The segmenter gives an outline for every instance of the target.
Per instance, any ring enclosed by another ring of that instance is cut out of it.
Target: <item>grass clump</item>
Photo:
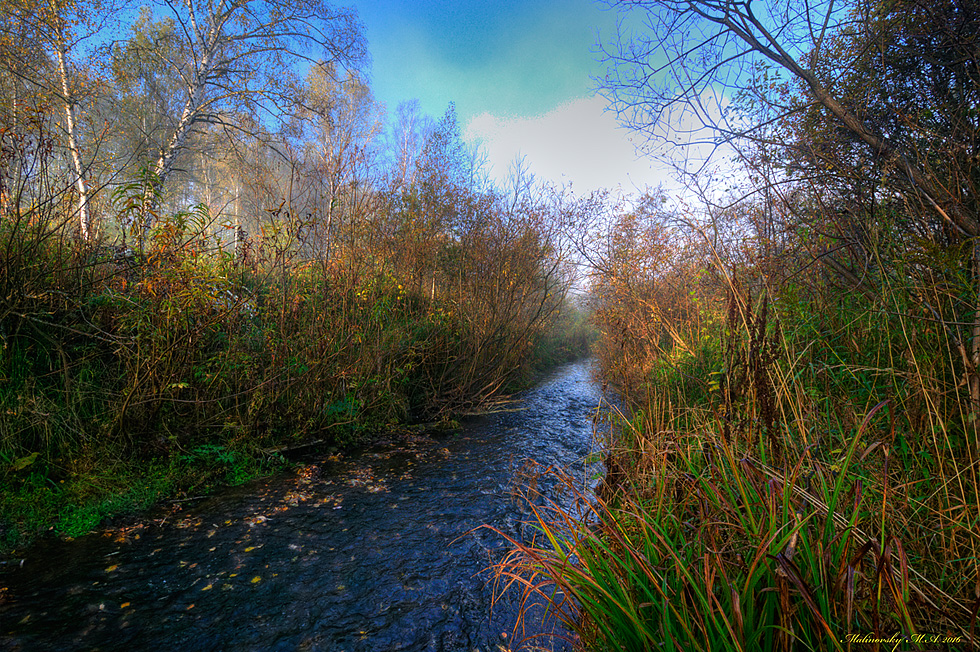
[[[586,650],[734,650],[973,649],[978,643],[980,562],[977,409],[958,371],[951,334],[915,309],[910,278],[883,280],[879,296],[841,293],[819,269],[777,285],[750,263],[722,259],[718,252],[698,250],[695,237],[686,246],[629,253],[631,263],[618,269],[607,261],[594,280],[601,374],[618,389],[617,406],[605,406],[609,424],[605,479],[594,493],[562,477],[572,498],[535,507],[535,541],[513,543],[513,551],[496,568],[501,588],[521,587],[526,605],[542,599],[551,603],[550,613],[578,635]],[[663,256],[659,270],[642,256]]]
[[[890,474],[886,455],[859,450],[860,432],[833,471],[817,462],[807,447],[800,448],[798,464],[789,468],[774,467],[734,449],[717,430],[667,441],[647,441],[649,470],[593,495],[563,478],[577,506],[554,502],[536,510],[538,540],[519,543],[497,569],[506,584],[519,583],[527,595],[536,594],[552,601],[553,612],[593,650],[665,650],[846,649],[863,636],[898,636],[906,641],[888,649],[917,649],[915,643],[943,640],[965,644],[971,640],[970,617],[974,606],[965,594],[953,595],[930,561],[906,547],[904,532],[892,532],[881,514],[895,508],[886,501]],[[876,414],[867,415],[861,430],[873,429]]]

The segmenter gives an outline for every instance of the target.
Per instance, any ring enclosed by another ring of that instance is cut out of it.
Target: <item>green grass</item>
[[[77,537],[95,530],[106,518],[124,515],[137,515],[162,501],[203,495],[220,486],[241,484],[276,472],[286,465],[279,456],[254,456],[230,451],[220,446],[204,445],[186,455],[174,456],[167,460],[153,460],[136,464],[120,460],[107,461],[88,469],[61,468],[58,460],[51,464],[39,463],[5,474],[0,481],[0,513],[4,514],[0,555],[9,555],[44,534],[68,537]]]
[[[703,343],[704,328],[674,326],[691,344],[650,351],[643,338],[620,345],[607,335],[602,362],[607,376],[624,389],[624,413],[608,407],[607,475],[596,496],[559,474],[577,508],[553,502],[535,509],[535,541],[512,541],[513,550],[496,568],[499,592],[516,589],[552,602],[550,613],[578,634],[588,650],[873,650],[869,639],[889,640],[879,650],[975,649],[978,644],[980,549],[977,526],[976,426],[965,392],[941,356],[943,334],[928,322],[907,320],[900,310],[884,321],[879,307],[856,302],[843,313],[816,306],[765,320],[764,302],[745,304],[727,320],[700,318],[715,341]],[[619,331],[617,337],[636,338],[638,334]]]

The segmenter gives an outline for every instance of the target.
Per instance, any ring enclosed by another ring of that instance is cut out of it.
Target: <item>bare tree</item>
[[[35,53],[20,51],[12,58],[21,60],[7,71],[21,78],[21,83],[31,88],[31,93],[55,98],[62,105],[64,138],[73,178],[72,183],[78,195],[77,204],[78,223],[81,237],[87,241],[94,237],[94,227],[90,203],[91,195],[88,180],[88,165],[81,134],[79,105],[90,97],[97,80],[90,72],[95,60],[91,59],[83,65],[78,62],[83,43],[99,34],[115,13],[116,3],[99,0],[80,1],[76,0],[39,6],[34,3],[21,0],[12,0],[1,5],[8,26],[5,31],[8,36],[27,31],[33,33],[33,42],[43,50],[40,60]],[[23,59],[34,60],[26,69],[23,65]]]
[[[876,4],[862,0],[843,3],[826,0],[814,3],[792,0],[760,6],[733,0],[693,2],[677,0],[610,3],[642,14],[643,28],[633,33],[621,33],[617,48],[606,51],[611,73],[603,88],[625,122],[646,134],[664,136],[666,119],[676,119],[678,111],[695,118],[695,128],[704,127],[713,143],[765,136],[764,124],[747,124],[725,111],[726,97],[752,89],[760,71],[771,63],[803,84],[814,102],[819,103],[843,127],[855,135],[884,162],[894,167],[928,206],[964,236],[980,235],[980,221],[948,188],[936,183],[921,165],[916,154],[864,121],[848,100],[832,92],[832,77],[853,68],[865,51],[834,51],[841,56],[831,70],[822,63],[838,37],[851,33],[893,29],[890,20],[873,20]],[[863,42],[873,44],[881,36],[866,33]],[[786,106],[787,113],[797,107]]]
[[[337,233],[345,230],[343,220],[353,221],[357,203],[364,194],[358,192],[376,149],[383,125],[383,107],[374,99],[366,78],[351,70],[340,80],[331,66],[314,68],[308,75],[306,93],[310,113],[303,121],[307,139],[306,156],[317,190],[317,208],[322,218],[314,225],[316,253],[325,263],[329,259],[333,242]],[[353,224],[348,224],[347,233],[353,233]]]
[[[298,63],[352,65],[360,63],[366,56],[360,25],[353,10],[335,8],[322,0],[279,0],[272,2],[249,0],[223,0],[219,2],[188,2],[163,4],[176,26],[174,33],[179,42],[174,58],[163,61],[180,81],[182,104],[179,117],[152,164],[151,171],[157,184],[163,185],[172,172],[178,156],[188,147],[194,133],[207,125],[216,125],[224,129],[240,129],[242,125],[231,117],[243,114],[270,116],[278,120],[295,111],[301,102],[295,69]]]
[[[422,113],[418,99],[399,103],[395,113],[395,120],[389,138],[389,149],[393,158],[391,174],[395,185],[407,187],[413,185],[416,180],[416,165],[426,141],[434,126],[431,119]]]

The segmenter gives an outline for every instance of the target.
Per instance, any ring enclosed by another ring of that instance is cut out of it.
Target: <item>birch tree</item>
[[[46,56],[42,59],[33,57],[36,65],[19,71],[7,70],[19,77],[35,93],[56,99],[61,106],[65,144],[72,174],[72,183],[77,195],[77,212],[80,235],[83,239],[89,240],[95,235],[90,204],[90,191],[87,176],[88,169],[80,126],[80,105],[90,94],[91,88],[98,80],[85,70],[88,66],[78,63],[82,43],[98,34],[114,14],[114,5],[102,2],[54,1],[38,3],[14,0],[3,5],[7,20],[9,33],[29,31]]]
[[[124,178],[136,178],[139,169],[157,158],[176,126],[183,109],[183,102],[181,97],[182,81],[171,62],[178,62],[182,55],[175,21],[171,18],[155,19],[149,7],[142,7],[131,27],[129,38],[113,45],[111,56],[111,63],[115,88],[115,105],[120,126],[111,145],[118,161],[117,170]]]
[[[172,129],[161,145],[148,170],[155,183],[163,187],[171,175],[179,155],[190,146],[194,135],[209,126],[227,130],[242,129],[242,124],[233,117],[248,113],[260,120],[280,120],[296,112],[300,103],[297,69],[303,65],[323,65],[352,66],[360,63],[367,57],[361,27],[353,10],[335,8],[322,0],[279,0],[268,2],[253,0],[223,0],[216,2],[188,0],[160,5],[175,23],[176,55],[159,61],[179,80],[180,112]],[[148,208],[152,210],[152,195],[148,194]]]
[[[362,187],[368,179],[368,168],[375,156],[384,118],[382,106],[375,101],[369,85],[362,75],[350,70],[339,80],[333,66],[317,66],[310,71],[306,81],[306,91],[309,114],[304,121],[308,163],[312,168],[318,190],[318,205],[322,222],[315,225],[318,254],[325,260],[329,259],[336,232],[345,231],[342,220],[348,220],[347,235],[353,237],[355,216],[364,212]]]
[[[399,103],[395,113],[395,119],[388,137],[391,160],[391,170],[392,186],[411,187],[417,180],[416,165],[426,141],[434,128],[433,121],[422,112],[420,102],[416,99]]]

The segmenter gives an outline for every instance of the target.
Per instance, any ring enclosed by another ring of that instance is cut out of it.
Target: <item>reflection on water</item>
[[[25,565],[0,577],[0,648],[15,650],[296,650],[363,651],[497,650],[510,640],[516,616],[517,591],[497,602],[491,613],[492,577],[485,569],[506,551],[502,536],[479,525],[488,524],[513,537],[530,537],[523,524],[530,511],[510,494],[525,460],[573,468],[586,483],[598,468],[583,468],[594,441],[590,413],[601,401],[586,361],[561,368],[523,396],[515,410],[468,420],[459,433],[434,439],[419,437],[387,449],[370,450],[349,458],[310,459],[300,474],[232,490],[168,517],[164,523],[92,535],[69,542],[47,542],[30,551]],[[547,649],[567,649],[560,639],[534,639]],[[546,496],[553,488],[544,477],[536,489]]]

